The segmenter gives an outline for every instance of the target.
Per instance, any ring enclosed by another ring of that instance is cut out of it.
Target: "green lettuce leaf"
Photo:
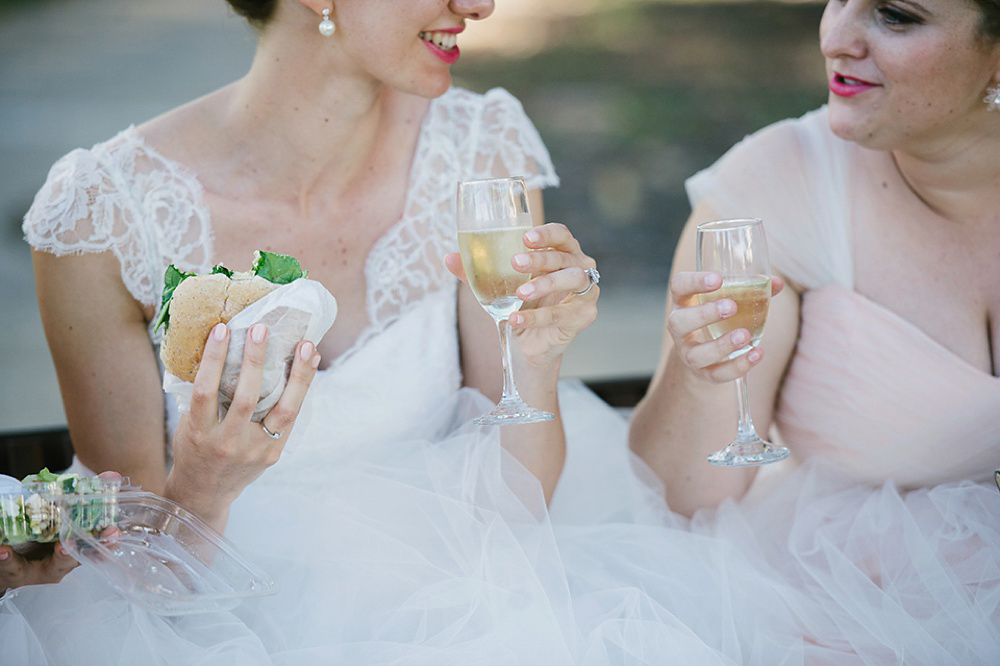
[[[164,288],[163,292],[160,312],[154,327],[154,332],[158,331],[162,325],[165,332],[169,326],[169,304],[174,292],[179,284],[188,277],[192,277],[196,274],[182,271],[178,269],[172,264],[169,264],[165,272],[164,279]]]
[[[252,273],[276,284],[288,284],[300,278],[306,277],[308,273],[303,270],[298,260],[291,256],[282,254],[258,250],[255,254],[255,259],[252,266]]]

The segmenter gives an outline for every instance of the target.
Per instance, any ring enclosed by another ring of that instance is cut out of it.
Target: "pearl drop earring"
[[[328,37],[334,34],[336,27],[334,23],[330,18],[330,9],[325,7],[322,11],[323,18],[318,26],[318,30],[323,36]]]

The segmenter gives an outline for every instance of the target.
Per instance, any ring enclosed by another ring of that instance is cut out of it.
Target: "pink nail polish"
[[[524,268],[528,266],[530,259],[526,254],[518,254],[513,256],[512,260],[515,266],[519,268]]]
[[[259,343],[264,340],[265,332],[265,328],[263,324],[258,323],[253,325],[250,330],[250,334],[253,341]]]
[[[311,342],[306,341],[300,348],[300,358],[305,361],[308,361],[312,357],[314,349]]]
[[[227,329],[226,324],[220,323],[215,325],[212,332],[214,338],[220,341],[225,339]]]
[[[535,243],[539,242],[540,238],[540,234],[535,230],[531,230],[525,233],[525,239],[530,243]]]
[[[755,363],[760,360],[761,356],[760,352],[756,350],[752,350],[748,355],[748,359],[751,364]]]

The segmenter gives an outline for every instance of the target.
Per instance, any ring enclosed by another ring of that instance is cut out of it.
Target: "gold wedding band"
[[[274,440],[280,439],[283,435],[282,431],[276,432],[272,432],[266,425],[262,420],[260,424],[263,431],[268,437]]]
[[[599,283],[601,277],[599,271],[595,268],[590,268],[585,270],[589,283],[586,288],[581,291],[573,293],[579,296],[582,296],[588,293],[593,287]]]

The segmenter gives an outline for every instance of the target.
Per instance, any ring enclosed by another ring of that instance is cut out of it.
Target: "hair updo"
[[[980,12],[980,19],[978,29],[979,36],[987,42],[993,44],[1000,42],[1000,0],[971,0]]]
[[[275,13],[278,0],[227,0],[236,13],[244,17],[252,24],[258,27],[262,27],[268,23]]]

